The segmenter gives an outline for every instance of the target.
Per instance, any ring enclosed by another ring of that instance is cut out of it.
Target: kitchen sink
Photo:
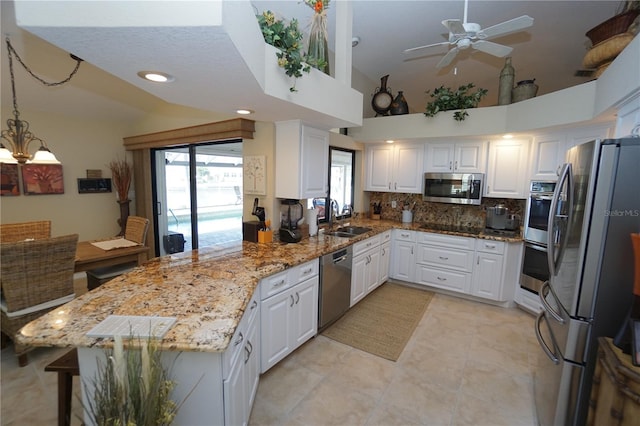
[[[343,226],[335,229],[335,231],[327,232],[326,235],[341,237],[347,238],[351,238],[362,234],[368,232],[372,230],[372,228],[365,227],[351,226]]]
[[[351,238],[357,236],[357,234],[350,233],[341,231],[333,231],[331,232],[326,232],[326,235],[333,236],[341,237],[346,238]]]
[[[372,230],[372,228],[355,226],[345,226],[337,228],[337,232],[342,232],[355,235],[359,235],[368,232]]]

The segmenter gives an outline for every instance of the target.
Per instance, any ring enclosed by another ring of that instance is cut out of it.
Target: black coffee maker
[[[279,239],[283,242],[290,243],[296,243],[300,241],[302,237],[299,229],[298,228],[298,223],[303,217],[303,206],[298,200],[292,199],[284,199],[281,201]]]

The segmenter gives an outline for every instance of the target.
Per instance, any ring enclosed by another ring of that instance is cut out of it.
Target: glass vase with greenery
[[[274,13],[270,11],[264,11],[261,15],[257,15],[257,19],[263,35],[265,42],[279,49],[276,55],[278,59],[278,65],[285,69],[285,74],[296,79],[302,76],[302,72],[310,73],[310,66],[306,62],[306,56],[302,48],[303,33],[299,29],[297,20],[293,19],[287,24],[282,19],[277,19]],[[297,91],[294,81],[294,85],[289,89],[292,93]]]
[[[481,100],[489,92],[485,89],[479,88],[474,92],[470,91],[476,86],[472,83],[461,86],[455,91],[450,88],[442,86],[438,88],[434,89],[432,93],[428,89],[426,92],[433,100],[427,103],[426,107],[425,116],[432,117],[441,111],[458,110],[453,114],[455,121],[463,121],[469,114],[465,109],[476,108]]]

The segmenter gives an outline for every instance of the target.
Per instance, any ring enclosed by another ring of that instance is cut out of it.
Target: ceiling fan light
[[[62,164],[49,149],[42,144],[38,151],[34,155],[32,160],[26,162],[32,164]]]

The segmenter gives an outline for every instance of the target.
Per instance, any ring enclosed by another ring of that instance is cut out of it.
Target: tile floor
[[[533,330],[533,316],[518,309],[505,309],[436,293],[414,334],[397,362],[388,361],[331,340],[321,335],[311,340],[262,376],[249,425],[472,425],[476,426],[521,425],[536,425],[532,392],[532,366],[539,351]],[[39,348],[30,353],[30,364],[24,368],[19,368],[10,346],[2,351],[1,374],[1,425],[56,425],[57,406],[56,373],[44,372],[44,365],[63,353],[64,349]],[[79,402],[74,394],[74,413],[80,414]],[[78,394],[79,386],[76,378],[73,393]],[[80,421],[74,417],[71,424],[80,425]]]

